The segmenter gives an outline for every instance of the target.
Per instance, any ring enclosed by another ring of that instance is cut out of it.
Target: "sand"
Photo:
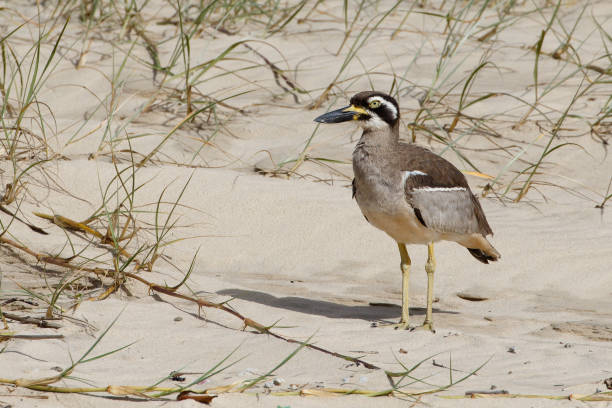
[[[607,391],[603,380],[612,376],[612,212],[598,209],[612,173],[612,161],[600,140],[589,133],[579,116],[596,115],[609,96],[609,89],[594,87],[589,100],[579,100],[555,144],[573,142],[548,156],[535,178],[534,188],[518,203],[512,202],[518,183],[505,199],[490,193],[480,200],[495,234],[492,240],[502,255],[500,262],[483,266],[455,243],[437,243],[434,315],[436,332],[398,331],[383,325],[398,320],[401,309],[401,277],[397,247],[391,238],[366,223],[351,195],[351,151],[360,134],[352,124],[319,127],[309,147],[308,157],[331,159],[335,162],[307,161],[290,176],[270,174],[276,164],[298,156],[317,125],[311,120],[326,110],[344,105],[352,93],[372,87],[389,90],[393,71],[407,78],[400,93],[405,139],[424,89],[433,83],[434,69],[446,38],[441,21],[425,14],[412,14],[393,41],[388,38],[406,14],[405,4],[388,17],[344,72],[332,98],[315,110],[307,109],[339,71],[350,43],[335,57],[343,37],[342,2],[332,1],[320,5],[309,22],[289,24],[282,33],[266,38],[250,25],[234,36],[207,28],[192,44],[193,65],[213,57],[238,40],[259,39],[250,45],[278,65],[309,94],[298,94],[299,103],[281,89],[265,64],[229,77],[212,77],[228,70],[263,63],[261,58],[244,47],[235,49],[237,59],[220,64],[198,90],[218,100],[241,91],[251,91],[226,102],[244,112],[218,107],[223,126],[189,124],[179,130],[152,161],[138,171],[135,204],[143,231],[129,248],[155,241],[149,223],[159,196],[173,203],[190,178],[175,214],[176,226],[166,240],[179,240],[163,248],[164,257],[151,272],[140,272],[146,280],[173,285],[180,281],[197,253],[190,278],[181,291],[214,302],[228,301],[237,312],[273,329],[277,334],[362,359],[380,368],[369,369],[316,350],[304,349],[248,393],[222,393],[211,404],[217,407],[285,407],[410,406],[414,398],[347,396],[275,396],[268,393],[322,387],[382,391],[390,386],[384,371],[398,372],[425,360],[411,375],[423,381],[406,386],[406,391],[422,391],[448,385],[452,366],[452,380],[469,377],[445,391],[419,397],[419,401],[435,407],[578,406],[585,403],[544,399],[444,399],[471,391],[504,390],[510,393],[563,396]],[[204,389],[248,380],[269,372],[298,346],[248,329],[233,315],[160,294],[151,295],[145,286],[133,281],[104,301],[83,301],[60,321],[61,329],[46,329],[10,321],[10,328],[20,334],[63,334],[63,339],[32,340],[14,339],[0,344],[0,379],[51,377],[83,354],[110,323],[117,320],[91,355],[97,355],[129,344],[127,349],[79,366],[72,376],[96,385],[152,385],[176,369],[190,382],[233,352],[228,369],[194,388]],[[66,49],[39,94],[54,115],[48,145],[59,155],[32,174],[19,213],[48,232],[48,236],[37,235],[19,222],[10,225],[11,237],[38,252],[70,256],[69,244],[104,263],[111,259],[108,251],[31,215],[35,211],[85,219],[100,205],[105,187],[117,173],[103,132],[110,114],[96,105],[111,92],[106,76],[112,73],[112,46],[96,37],[83,66],[75,69],[76,51]],[[550,137],[537,127],[546,121],[535,112],[522,126],[512,128],[527,109],[513,99],[501,96],[467,108],[470,115],[487,118],[497,138],[478,133],[451,135],[460,152],[481,170],[505,183],[539,156]],[[124,82],[112,120],[117,167],[129,167],[128,147],[146,155],[185,115],[185,106],[173,102],[173,110],[140,111],[155,90],[149,70],[134,58],[129,60],[121,77]],[[498,67],[481,71],[472,91],[505,93],[533,101],[533,52],[528,49],[538,38],[544,17],[534,13],[498,34],[487,56]],[[195,402],[141,401],[136,397],[43,393],[0,384],[0,407],[201,406]],[[58,280],[60,268],[48,266],[15,249],[0,244],[1,304],[21,293],[18,284],[50,296],[43,277]],[[426,287],[425,246],[410,246],[413,265],[410,290],[412,323],[419,324],[424,316]],[[448,83],[457,82],[479,64],[485,45],[471,38],[458,51]],[[579,75],[547,94],[542,106],[555,118],[554,109],[565,109],[581,82]],[[576,29],[575,38],[588,39],[579,50],[586,61],[604,52],[590,17]],[[429,134],[421,131],[416,139],[467,172],[474,169]],[[540,82],[551,83],[560,69],[568,75],[576,66],[542,56]],[[42,316],[46,304],[39,299],[36,309],[20,301],[3,304],[2,311]],[[11,28],[36,12],[23,2],[15,13],[0,15],[0,24]],[[15,49],[25,52],[36,30],[32,22],[13,38]],[[586,11],[602,21],[612,13],[610,4],[595,1]],[[568,26],[576,19],[582,5],[567,1],[560,17]],[[175,26],[149,25],[149,35],[156,41],[174,34]],[[0,185],[12,181],[11,161],[0,162]],[[467,175],[474,192],[481,195],[487,179]],[[75,19],[68,26],[69,38],[77,38],[84,26]],[[376,12],[372,7],[357,25],[359,31]],[[86,385],[70,379],[53,384],[59,386]],[[133,54],[146,60],[148,52],[139,45]],[[549,36],[542,47],[552,52],[556,44]],[[144,135],[127,145],[123,134]],[[159,47],[166,59],[173,46],[167,43]],[[91,288],[84,297],[100,295],[102,288]],[[387,10],[393,3],[381,1],[377,12]],[[164,9],[164,2],[153,0],[153,10]],[[479,297],[486,300],[469,301],[457,294]],[[455,90],[448,100],[458,101],[460,90]],[[440,125],[452,123],[452,116],[445,115]],[[517,160],[511,160],[522,148],[527,152]],[[4,226],[11,217],[0,214]]]

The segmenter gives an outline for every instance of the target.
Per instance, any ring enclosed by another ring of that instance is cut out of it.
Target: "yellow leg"
[[[400,264],[402,272],[402,312],[401,319],[397,327],[401,329],[409,329],[409,280],[411,261],[404,243],[398,243],[398,246],[401,258],[401,262]]]
[[[427,295],[427,305],[426,316],[425,320],[423,324],[423,328],[434,332],[432,314],[433,293],[434,275],[436,264],[434,253],[434,244],[429,242],[428,247],[428,257],[427,262],[425,266],[426,271],[428,280]]]

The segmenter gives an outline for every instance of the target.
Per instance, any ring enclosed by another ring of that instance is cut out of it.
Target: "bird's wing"
[[[456,167],[446,160],[428,150],[415,145],[401,145],[404,149],[412,151],[401,156],[410,158],[402,163],[404,190],[406,199],[413,208],[417,217],[422,224],[428,228],[440,232],[450,232],[463,234],[480,233],[484,236],[493,234],[478,200],[472,193],[465,177]]]

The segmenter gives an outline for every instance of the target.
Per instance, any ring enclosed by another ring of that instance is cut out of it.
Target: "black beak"
[[[314,119],[315,122],[326,123],[339,123],[353,120],[359,113],[353,110],[349,110],[352,106],[349,105],[340,109],[335,110],[324,114]]]

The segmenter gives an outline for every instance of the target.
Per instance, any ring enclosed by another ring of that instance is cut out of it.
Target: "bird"
[[[440,241],[453,241],[464,247],[479,261],[486,264],[500,259],[501,255],[486,238],[493,233],[478,199],[472,192],[464,174],[448,161],[422,146],[400,141],[400,112],[398,102],[385,92],[366,91],[355,94],[350,100],[350,105],[324,114],[315,118],[314,122],[325,123],[355,122],[364,130],[353,151],[352,160],[354,175],[352,183],[352,195],[368,223],[383,231],[396,241],[400,255],[400,266],[402,274],[402,313],[399,323],[393,325],[398,329],[412,329],[421,328],[435,333],[432,312],[434,276],[436,265],[434,253],[434,243]],[[410,327],[408,290],[411,262],[406,245],[421,244],[428,246],[428,256],[425,268],[428,280],[426,318],[420,327]]]

